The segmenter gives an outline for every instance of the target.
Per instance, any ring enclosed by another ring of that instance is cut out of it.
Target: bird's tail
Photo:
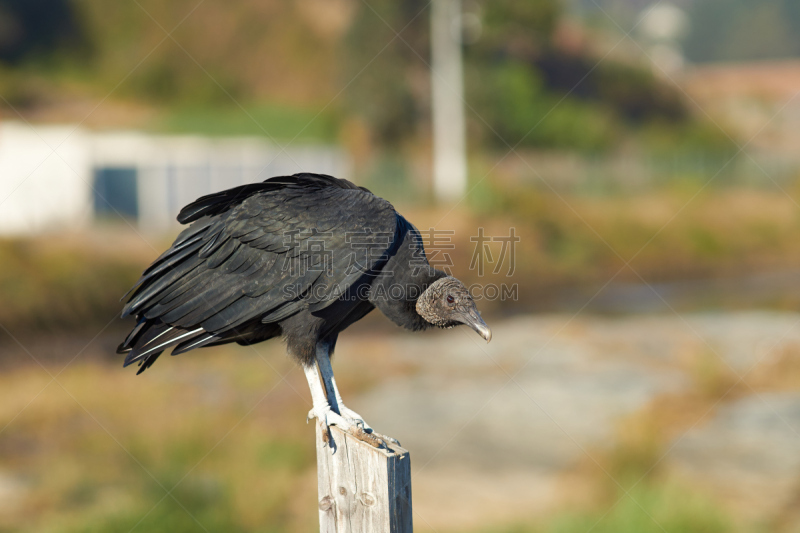
[[[190,329],[171,326],[163,323],[159,320],[150,320],[142,318],[123,342],[117,347],[117,353],[126,355],[124,366],[128,366],[138,361],[140,368],[137,374],[141,373],[152,365],[157,358],[166,350],[173,347],[172,355],[176,355],[208,344],[220,339],[216,336],[207,332],[201,327]]]

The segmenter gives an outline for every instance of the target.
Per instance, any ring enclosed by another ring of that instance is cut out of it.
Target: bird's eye
[[[448,295],[446,299],[447,303],[449,304],[453,304],[455,300],[453,296],[452,295]]]

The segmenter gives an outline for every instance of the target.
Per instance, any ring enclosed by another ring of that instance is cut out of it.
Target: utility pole
[[[434,190],[437,200],[447,202],[459,201],[467,193],[467,170],[463,86],[462,48],[461,39],[461,0],[433,0],[431,18],[432,66],[431,78],[432,82],[433,149],[434,155]]]

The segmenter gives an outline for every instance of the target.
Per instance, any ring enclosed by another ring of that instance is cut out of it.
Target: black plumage
[[[429,266],[419,232],[386,201],[345,180],[317,174],[296,174],[238,187],[200,198],[180,211],[178,221],[189,226],[177,238],[171,247],[148,267],[128,295],[122,317],[132,316],[138,322],[117,350],[126,355],[125,364],[140,363],[140,373],[152,365],[159,355],[172,347],[173,355],[201,347],[236,342],[244,346],[280,336],[286,338],[289,353],[305,366],[315,363],[315,347],[321,342],[333,347],[339,333],[377,307],[394,323],[413,330],[467,323],[486,337],[481,327],[487,331],[463,285]],[[420,301],[421,295],[435,292],[440,301]],[[443,278],[454,281],[438,284],[439,291],[424,291]]]

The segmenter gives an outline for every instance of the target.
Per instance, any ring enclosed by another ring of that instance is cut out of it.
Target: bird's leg
[[[329,355],[327,350],[322,349],[317,351],[317,361],[324,386],[326,390],[328,398],[332,408],[344,417],[349,419],[355,424],[370,432],[370,427],[359,414],[346,407],[342,399],[335,380]]]
[[[311,390],[313,406],[309,412],[307,420],[316,418],[320,426],[325,444],[329,446],[333,454],[337,447],[329,429],[330,425],[335,425],[347,433],[377,448],[387,446],[384,441],[369,433],[350,419],[344,417],[332,409],[324,390],[316,363],[304,369]]]
[[[330,446],[332,453],[335,452],[336,445],[331,437],[329,429],[329,425],[336,425],[346,432],[352,432],[354,428],[358,429],[354,424],[337,413],[333,411],[323,388],[316,363],[304,368],[311,394],[313,407],[308,414],[307,420],[316,418],[321,427],[324,441]]]
[[[366,423],[361,415],[345,406],[337,386],[333,372],[329,354],[327,347],[318,347],[317,354],[317,361],[324,385],[327,392],[327,397],[333,409],[337,411],[343,417],[362,429],[368,434],[372,434],[386,442],[391,442],[399,446],[399,442],[394,439],[379,434],[373,431],[371,427]]]

